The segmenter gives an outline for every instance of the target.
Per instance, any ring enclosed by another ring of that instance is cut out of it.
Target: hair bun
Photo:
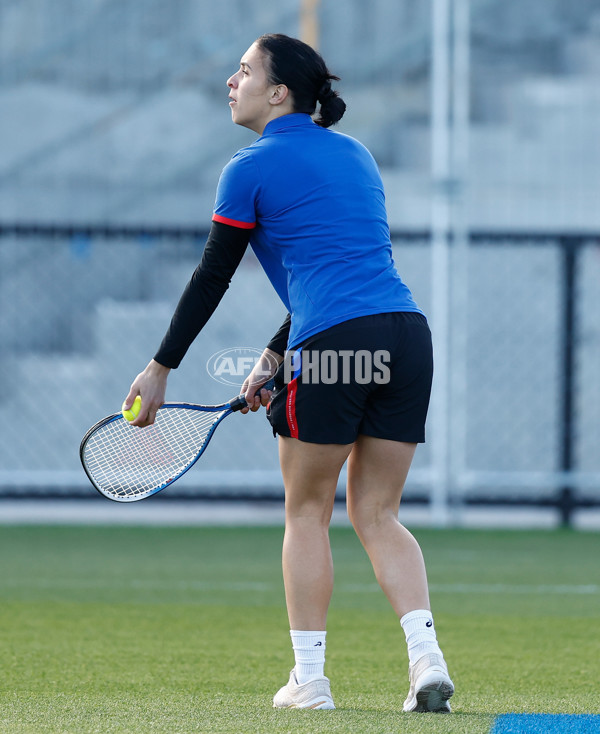
[[[331,86],[330,80],[326,80],[322,85],[319,90],[317,95],[317,99],[320,103],[329,99],[330,99],[336,95]]]

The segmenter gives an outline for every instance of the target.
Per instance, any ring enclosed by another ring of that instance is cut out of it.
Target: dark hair
[[[315,120],[321,127],[329,127],[341,119],[346,109],[346,104],[336,91],[331,88],[331,81],[339,81],[339,77],[330,73],[322,56],[306,43],[282,34],[266,34],[257,39],[256,43],[267,58],[266,68],[269,84],[284,84],[292,93],[295,111],[313,115],[318,101],[320,105],[319,116]]]

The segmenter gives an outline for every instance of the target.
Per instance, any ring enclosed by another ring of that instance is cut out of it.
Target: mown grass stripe
[[[454,594],[499,594],[542,595],[546,594],[557,595],[593,595],[600,594],[600,585],[572,585],[566,584],[552,585],[480,584],[476,583],[450,584],[430,583],[429,588],[431,592]],[[175,591],[240,591],[269,592],[281,589],[281,583],[226,580],[221,582],[188,580],[183,581],[127,579],[126,585],[129,589]],[[37,588],[87,589],[115,588],[119,586],[118,580],[110,579],[84,579],[79,577],[63,578],[36,578],[30,577],[27,582],[34,580]],[[381,593],[381,587],[376,583],[343,583],[335,585],[337,591],[350,594]],[[0,581],[0,586],[11,588],[23,585],[23,578],[5,578]]]

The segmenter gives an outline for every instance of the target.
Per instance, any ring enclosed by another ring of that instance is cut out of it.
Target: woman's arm
[[[145,369],[135,379],[126,398],[125,407],[130,407],[137,395],[141,395],[142,403],[140,413],[132,424],[138,426],[147,426],[154,422],[156,411],[164,403],[168,375],[171,369],[177,368],[194,340],[214,312],[227,289],[248,245],[250,231],[224,224],[213,222],[200,263],[186,287],[175,310],[168,329],[156,354]]]
[[[259,409],[261,405],[266,406],[270,399],[272,391],[262,390],[262,385],[274,375],[284,358],[290,329],[291,317],[288,313],[282,325],[270,341],[249,375],[243,383],[241,392],[246,398],[249,408],[242,409],[241,413],[246,413],[250,410],[255,411]]]
[[[289,336],[291,321],[291,315],[288,313],[282,325],[272,338],[266,348],[279,355],[281,355],[282,359],[285,354]]]
[[[249,241],[249,230],[213,222],[211,229],[200,263],[192,276],[183,293],[159,349],[154,358],[158,363],[171,368],[178,367],[189,347],[216,309],[220,301],[228,288],[232,278],[243,257]]]

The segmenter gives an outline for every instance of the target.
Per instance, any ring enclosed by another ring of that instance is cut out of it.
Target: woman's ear
[[[269,104],[276,105],[282,104],[285,100],[290,98],[290,94],[289,90],[287,86],[283,84],[280,84],[275,87],[269,100]]]

